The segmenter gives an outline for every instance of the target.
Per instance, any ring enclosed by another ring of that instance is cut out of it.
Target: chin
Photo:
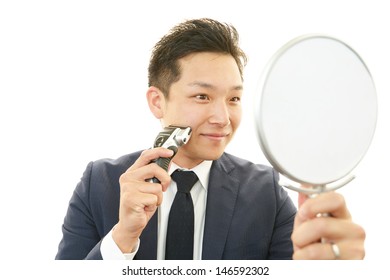
[[[222,156],[223,152],[223,151],[219,152],[213,152],[205,154],[203,158],[205,160],[216,160],[220,158]]]
[[[218,147],[202,146],[198,146],[192,147],[184,145],[181,149],[182,152],[184,156],[191,159],[196,161],[211,160],[216,160],[220,158],[224,152],[224,147]]]

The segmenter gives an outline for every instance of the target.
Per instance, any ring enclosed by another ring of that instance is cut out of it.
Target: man
[[[277,174],[272,168],[254,164],[225,153],[225,148],[232,138],[241,121],[241,99],[243,92],[243,68],[246,62],[245,55],[238,45],[238,35],[234,27],[210,19],[189,20],[175,27],[157,43],[153,51],[149,67],[149,88],[146,95],[150,110],[163,127],[171,125],[189,126],[192,130],[191,140],[179,149],[172,162],[168,173],[152,161],[158,158],[172,156],[172,151],[162,148],[149,149],[124,156],[115,160],[100,160],[89,164],[71,199],[63,227],[63,235],[56,259],[166,259],[169,214],[178,186],[170,176],[177,169],[192,170],[197,176],[197,181],[190,191],[193,203],[195,221],[193,226],[194,232],[191,255],[193,259],[357,259],[364,258],[365,230],[353,223],[342,196],[333,192],[324,194],[306,201],[301,195],[298,214],[286,192],[279,186]],[[317,213],[330,213],[329,217],[316,218]],[[148,179],[156,177],[160,183],[151,183]]]

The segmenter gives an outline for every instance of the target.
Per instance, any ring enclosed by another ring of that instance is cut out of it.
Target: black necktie
[[[176,170],[171,176],[173,180],[177,183],[177,192],[170,210],[168,224],[166,242],[166,246],[165,259],[169,260],[193,260],[194,221],[194,212],[193,203],[190,192],[191,188],[198,180],[198,179],[195,173],[191,171],[184,171]]]

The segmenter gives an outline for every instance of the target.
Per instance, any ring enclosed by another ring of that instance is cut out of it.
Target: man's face
[[[169,93],[169,98],[164,100],[162,123],[165,126],[172,125],[189,126],[193,129],[190,141],[179,149],[174,161],[182,167],[192,168],[204,160],[214,160],[219,158],[232,138],[240,123],[241,117],[241,99],[243,87],[239,69],[233,57],[225,54],[204,52],[189,55],[179,60],[181,68],[181,76],[180,80],[172,84]]]

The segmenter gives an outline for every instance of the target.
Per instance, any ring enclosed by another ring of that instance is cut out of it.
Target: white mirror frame
[[[375,87],[368,68],[358,54],[349,46],[342,41],[330,36],[319,34],[309,34],[293,39],[277,51],[268,64],[258,86],[257,99],[255,103],[255,122],[259,143],[266,157],[277,171],[294,182],[313,186],[313,189],[304,189],[291,183],[280,183],[294,190],[310,194],[337,189],[355,178],[351,172],[363,158],[371,143],[375,130],[377,115],[377,101]]]

